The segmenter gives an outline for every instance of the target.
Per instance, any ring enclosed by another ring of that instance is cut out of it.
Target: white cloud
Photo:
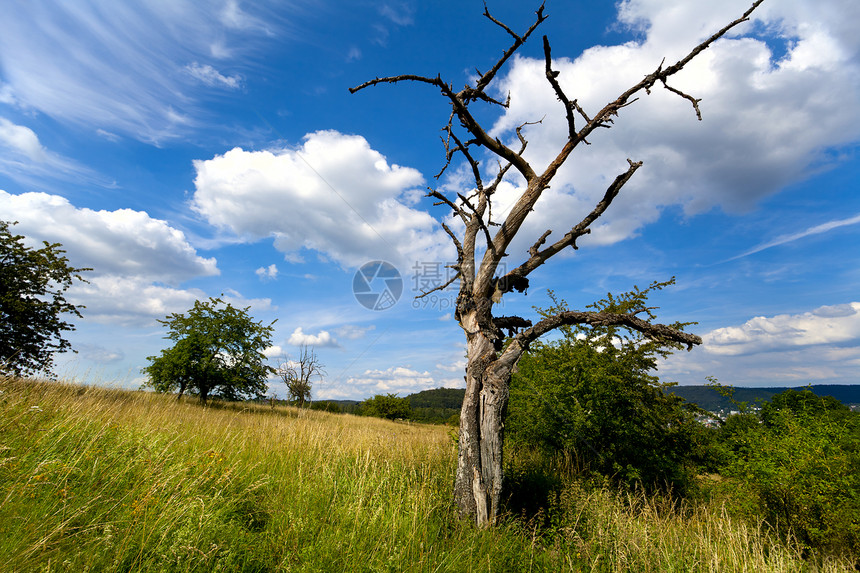
[[[841,227],[860,224],[860,214],[849,218],[837,220],[817,225],[800,232],[791,234],[783,235],[765,243],[755,247],[738,256],[734,257],[729,260],[735,260],[774,247],[789,243],[810,236],[824,233]]]
[[[368,332],[375,330],[376,326],[374,325],[370,325],[362,327],[355,325],[345,325],[340,327],[336,330],[336,334],[341,338],[349,340],[355,340],[363,338],[367,335]]]
[[[201,65],[196,61],[185,68],[190,75],[210,87],[221,86],[233,89],[240,88],[242,79],[239,75],[224,76],[210,65]]]
[[[73,2],[59,4],[34,0],[4,5],[3,17],[0,21],[0,67],[3,71],[2,101],[13,101],[19,107],[36,110],[58,120],[75,123],[94,130],[98,128],[155,143],[178,136],[190,127],[203,125],[191,75],[205,83],[233,88],[238,86],[238,75],[224,76],[205,64],[184,72],[187,63],[214,57],[239,57],[258,50],[262,39],[270,38],[276,30],[281,38],[286,36],[283,19],[276,13],[252,15],[241,10],[237,2],[230,0],[220,12],[212,3],[188,0],[148,3],[109,2]],[[264,6],[253,6],[257,12],[269,10]],[[280,13],[291,5],[279,6]]]
[[[380,14],[388,20],[398,26],[408,26],[414,24],[414,17],[415,7],[411,4],[407,2],[393,2],[389,1],[381,4],[378,9]]]
[[[679,352],[662,361],[659,367],[660,377],[664,380],[683,380],[704,385],[706,376],[714,376],[723,384],[738,386],[790,386],[814,383],[851,384],[857,382],[857,373],[860,366],[860,303],[853,302],[831,306],[823,306],[809,312],[753,318],[741,325],[718,328],[703,336],[703,348],[696,348],[689,352]]]
[[[339,347],[337,340],[333,338],[329,332],[324,329],[317,334],[308,334],[304,333],[302,327],[297,327],[290,336],[287,343],[294,346],[299,346],[304,345],[316,347]]]
[[[273,345],[263,350],[263,353],[268,359],[277,358],[284,356],[286,353],[282,347],[278,345]]]
[[[321,131],[307,135],[301,148],[251,152],[236,148],[210,160],[193,162],[197,172],[192,207],[210,223],[251,241],[273,236],[275,246],[289,260],[296,260],[301,249],[313,249],[345,267],[356,267],[369,260],[382,259],[404,265],[416,260],[435,260],[440,249],[447,248],[450,241],[430,214],[409,207],[409,192],[424,181],[421,174],[411,168],[391,165],[360,136],[345,135],[334,131]]]
[[[524,250],[547,228],[558,238],[590,211],[615,176],[627,169],[627,158],[645,162],[583,245],[611,243],[633,236],[641,226],[656,220],[666,205],[681,205],[689,215],[717,207],[729,212],[749,211],[760,199],[804,178],[827,162],[825,151],[860,139],[860,108],[843,103],[860,100],[860,69],[856,28],[860,23],[860,13],[854,0],[836,0],[823,11],[796,1],[763,6],[767,41],[790,46],[784,57],[776,61],[767,43],[756,39],[731,38],[718,41],[669,83],[700,99],[704,121],[698,123],[689,102],[659,87],[622,111],[610,130],[597,130],[588,140],[594,145],[581,147],[560,172],[531,215],[512,254]],[[574,60],[559,58],[553,64],[568,95],[592,114],[657,66],[665,56],[671,64],[703,38],[744,11],[749,5],[743,0],[716,3],[631,0],[620,5],[622,23],[635,24],[646,34],[641,42],[591,48]],[[543,59],[517,57],[497,87],[502,98],[511,93],[511,106],[493,127],[492,134],[515,142],[514,127],[547,117],[547,121],[523,128],[530,143],[525,156],[536,166],[546,166],[561,148],[567,135],[563,109],[546,80]],[[493,212],[500,218],[512,200],[513,193],[497,197]]]
[[[420,372],[412,369],[408,366],[390,367],[385,370],[371,369],[367,370],[359,376],[349,378],[345,383],[352,395],[371,396],[377,394],[385,394],[392,393],[404,396],[422,390],[438,387],[437,381],[428,371]]]
[[[467,364],[465,360],[458,360],[448,364],[436,364],[436,368],[448,372],[465,372],[466,364]]]
[[[349,50],[346,57],[346,62],[351,62],[359,60],[362,58],[362,53],[360,49],[352,45]]]
[[[261,280],[272,280],[276,279],[279,273],[277,266],[274,264],[272,264],[267,267],[261,267],[256,270],[255,273]]]
[[[24,193],[16,196],[0,190],[0,218],[19,222],[14,231],[36,240],[62,243],[73,266],[92,267],[95,274],[133,276],[175,284],[194,277],[219,275],[215,258],[202,258],[188,242],[183,232],[172,227],[165,221],[151,218],[146,212],[123,209],[113,211],[78,208],[62,197],[43,193]]]
[[[125,355],[123,351],[119,349],[115,350],[111,350],[97,345],[87,344],[76,344],[75,348],[81,355],[85,359],[101,364],[108,364],[118,362],[124,359]]]
[[[853,302],[845,304],[832,306],[823,306],[813,311],[795,315],[784,314],[771,317],[755,317],[740,326],[716,329],[703,337],[705,349],[711,353],[723,355],[740,355],[805,346],[842,344],[860,340],[860,303]]]
[[[63,197],[42,193],[24,193],[16,196],[0,190],[0,220],[19,221],[12,231],[25,236],[33,245],[45,241],[61,244],[72,266],[93,268],[83,275],[89,284],[75,283],[68,295],[70,302],[87,306],[83,313],[86,320],[130,326],[152,326],[155,320],[174,312],[185,312],[196,300],[206,298],[205,293],[197,289],[183,290],[177,286],[188,279],[219,274],[215,259],[201,257],[187,240],[183,232],[170,226],[166,221],[152,218],[145,212],[123,209],[114,211],[77,208]],[[253,301],[259,305],[265,306],[264,301]]]
[[[38,187],[45,187],[47,181],[53,180],[70,181],[108,187],[116,187],[114,182],[75,161],[47,149],[42,145],[36,132],[26,126],[16,124],[5,118],[0,117],[0,154],[0,173],[5,174],[29,188]]]
[[[45,160],[46,154],[44,149],[39,141],[38,137],[32,130],[27,127],[14,124],[5,118],[0,117],[0,145],[4,146],[14,151],[26,155],[30,160],[40,162]]]
[[[85,284],[77,284],[69,291],[68,298],[73,304],[86,306],[82,313],[85,320],[128,327],[148,327],[156,324],[155,319],[162,319],[172,313],[183,313],[193,306],[195,301],[207,298],[204,292],[197,289],[179,289],[156,284],[144,279],[111,275],[86,277],[89,282]]]

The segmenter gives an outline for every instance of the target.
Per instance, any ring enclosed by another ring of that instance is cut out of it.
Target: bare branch
[[[393,76],[373,79],[351,88],[349,88],[349,92],[353,94],[365,88],[383,83],[396,83],[404,81],[414,81],[434,85],[443,90],[451,91],[451,87],[442,81],[440,76],[433,78],[410,74],[403,75]]]
[[[547,230],[536,242],[532,247],[530,247],[528,251],[530,255],[535,256],[538,254],[538,250],[545,242],[548,237],[552,232],[552,230]]]
[[[464,255],[463,248],[460,242],[456,236],[448,226],[443,222],[440,223],[444,230],[449,236],[454,244],[458,254],[458,263],[462,263],[464,259]]]
[[[630,179],[638,168],[642,166],[642,162],[634,162],[628,159],[629,166],[627,171],[619,175],[607,189],[602,199],[589,214],[560,239],[542,251],[538,250],[552,231],[547,230],[529,250],[530,258],[521,265],[507,274],[501,281],[503,292],[510,292],[510,286],[519,278],[527,277],[530,273],[556,254],[569,246],[576,249],[576,240],[580,237],[590,233],[590,225],[605,212],[623,187]]]
[[[507,26],[492,16],[489,12],[485,2],[485,8],[484,15],[494,23],[502,28],[514,38],[514,42],[491,69],[479,78],[474,89],[465,97],[473,97],[471,92],[482,92],[491,82],[499,70],[505,63],[522,44],[526,42],[531,33],[548,17],[543,14],[544,8],[543,3],[536,12],[537,19],[521,37],[515,33]]]
[[[557,98],[563,103],[567,120],[569,139],[573,140],[578,137],[575,126],[574,106],[564,92],[556,78],[560,72],[552,70],[551,61],[551,50],[548,38],[545,34],[543,37],[543,43],[545,58],[545,75],[556,94]]]
[[[483,220],[482,214],[479,213],[466,197],[459,193],[458,196],[464,204],[468,206],[474,213],[471,224],[477,225],[484,232],[488,247],[491,250],[495,253],[495,249],[492,238],[488,229]]]
[[[452,278],[445,283],[430,290],[422,293],[414,297],[415,299],[419,299],[424,297],[434,292],[443,290],[460,278],[459,270]]]
[[[668,85],[664,79],[662,83],[665,89],[682,97],[690,101],[695,111],[697,117],[699,121],[702,121],[702,116],[698,104],[702,99],[697,99],[679,90]]]

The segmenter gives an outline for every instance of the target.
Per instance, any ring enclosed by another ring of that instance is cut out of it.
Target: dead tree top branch
[[[516,127],[516,140],[509,145],[483,128],[469,106],[478,103],[508,108],[511,95],[503,102],[486,93],[504,66],[547,17],[541,4],[531,25],[521,35],[494,17],[485,5],[483,15],[513,40],[497,61],[472,84],[457,91],[439,75],[435,77],[409,74],[375,78],[350,89],[352,93],[384,83],[417,82],[436,87],[451,107],[449,119],[443,127],[444,164],[436,178],[441,178],[456,157],[461,157],[474,178],[474,188],[449,197],[437,189],[430,188],[427,195],[448,208],[465,226],[459,238],[446,223],[441,223],[457,250],[456,275],[446,286],[460,279],[455,315],[467,338],[466,393],[462,407],[455,498],[461,512],[483,525],[494,522],[501,496],[503,419],[512,369],[532,342],[553,329],[576,324],[627,329],[671,345],[691,347],[702,342],[698,336],[683,332],[681,325],[669,326],[648,322],[655,317],[640,318],[641,308],[622,313],[563,311],[534,323],[518,316],[493,317],[493,307],[507,292],[527,290],[530,274],[567,247],[577,249],[577,240],[591,232],[591,225],[607,211],[643,162],[629,159],[627,168],[616,176],[594,208],[559,239],[548,243],[553,230],[547,230],[535,241],[520,264],[499,277],[499,267],[517,233],[562,166],[581,143],[592,144],[588,140],[597,129],[610,129],[622,110],[658,84],[691,104],[696,115],[701,120],[700,100],[670,85],[668,81],[695,57],[748,18],[763,0],[757,0],[743,15],[710,36],[675,63],[665,68],[663,63],[592,115],[563,89],[559,71],[554,69],[549,38],[543,37],[544,76],[564,110],[567,136],[554,158],[539,170],[524,157],[528,142],[522,130],[528,123]],[[512,168],[524,178],[524,188],[502,221],[492,221],[492,197]],[[498,169],[485,182],[476,148],[482,148],[498,159]],[[506,330],[511,343],[504,346]],[[487,247],[479,249],[481,239]]]

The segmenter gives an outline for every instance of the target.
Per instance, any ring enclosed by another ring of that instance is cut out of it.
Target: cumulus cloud
[[[26,126],[17,124],[0,116],[0,152],[0,174],[5,174],[28,187],[45,187],[46,181],[55,180],[81,182],[106,187],[115,187],[114,182],[75,161],[47,149],[42,144],[36,132]]]
[[[560,236],[592,209],[616,175],[627,169],[627,158],[645,163],[622,192],[623,200],[614,204],[582,245],[611,243],[633,236],[641,226],[656,220],[667,205],[681,205],[688,215],[718,207],[728,212],[747,212],[761,199],[803,178],[829,161],[827,151],[860,139],[860,109],[843,103],[860,99],[860,69],[857,34],[851,30],[860,20],[856,1],[839,0],[820,12],[800,2],[765,4],[758,17],[763,39],[733,37],[720,40],[670,81],[670,85],[702,99],[703,122],[698,122],[689,102],[659,87],[622,111],[610,130],[598,130],[559,172],[551,189],[542,197],[523,230],[518,250],[523,251],[545,230],[551,227]],[[660,0],[629,0],[620,4],[619,23],[642,32],[642,40],[617,46],[595,46],[574,59],[558,58],[553,64],[568,95],[591,114],[657,67],[665,56],[669,64],[749,6],[742,0],[713,3],[671,3]],[[546,80],[543,59],[518,57],[496,87],[503,100],[510,93],[511,105],[493,127],[492,134],[515,143],[514,127],[546,117],[547,121],[523,128],[530,145],[525,156],[536,166],[546,166],[561,148],[568,134],[563,109]],[[513,200],[514,187],[508,196],[498,196],[494,212],[500,218]]]
[[[703,384],[708,376],[715,376],[721,383],[738,386],[802,385],[813,383],[848,384],[856,383],[860,359],[860,302],[820,307],[809,312],[753,318],[741,325],[718,328],[703,336],[703,348],[675,354],[660,363],[659,370],[662,379],[696,381]]]
[[[274,345],[262,350],[265,357],[270,359],[275,358],[283,357],[286,353],[282,347],[278,345]]]
[[[272,264],[267,267],[261,267],[256,270],[255,273],[261,280],[272,280],[276,279],[279,273],[277,266],[274,264]]]
[[[0,145],[12,150],[23,154],[33,161],[44,161],[46,156],[45,151],[40,142],[37,135],[28,127],[17,125],[4,118],[0,117]]]
[[[290,336],[287,343],[294,346],[300,346],[304,345],[316,347],[339,347],[337,340],[333,338],[331,334],[326,330],[322,330],[317,334],[304,333],[302,327],[297,327]]]
[[[457,360],[449,364],[444,364],[440,363],[436,364],[436,368],[448,372],[465,372],[466,364],[467,364],[465,360]]]
[[[438,387],[435,378],[427,371],[422,372],[414,370],[407,366],[390,367],[384,370],[372,369],[367,370],[359,376],[349,378],[346,382],[353,394],[369,396],[382,393],[394,393],[403,395],[423,390]]]
[[[723,355],[739,355],[813,345],[838,345],[860,340],[860,303],[853,302],[834,306],[823,306],[813,311],[794,315],[784,314],[771,317],[755,317],[740,326],[726,327],[714,330],[703,337],[704,347],[708,352]]]
[[[276,248],[290,261],[300,260],[300,249],[312,249],[345,267],[356,267],[369,260],[384,259],[399,264],[417,260],[434,260],[440,250],[448,247],[449,240],[437,223],[428,213],[410,207],[410,191],[423,182],[421,174],[413,169],[391,164],[362,137],[331,131],[321,131],[307,135],[300,149],[281,149],[270,151],[247,151],[237,148],[206,161],[195,161],[196,176],[192,207],[210,223],[249,241],[272,236]]]
[[[45,193],[24,193],[16,196],[0,190],[0,218],[19,222],[15,229],[18,233],[39,240],[62,243],[74,266],[91,267],[98,275],[126,275],[175,284],[194,277],[219,275],[215,258],[202,258],[188,242],[183,232],[170,226],[166,221],[152,218],[145,212],[126,209],[111,211],[75,207],[66,198]]]
[[[88,283],[75,285],[69,292],[68,298],[73,304],[86,306],[84,315],[87,321],[131,327],[143,327],[155,325],[155,318],[163,318],[171,313],[184,312],[191,308],[196,300],[206,299],[205,293],[198,289],[181,289],[155,284],[145,279],[112,275],[87,277]]]
[[[13,231],[24,236],[35,245],[45,241],[61,244],[73,266],[94,269],[84,274],[89,283],[75,283],[67,296],[72,303],[86,305],[85,316],[87,320],[131,326],[146,326],[173,312],[183,312],[192,306],[195,300],[206,297],[201,290],[177,288],[183,282],[193,278],[220,274],[215,259],[200,256],[181,231],[172,227],[165,221],[152,218],[145,212],[123,209],[113,211],[78,208],[62,197],[45,193],[24,193],[16,196],[0,190],[0,219],[18,222]]]

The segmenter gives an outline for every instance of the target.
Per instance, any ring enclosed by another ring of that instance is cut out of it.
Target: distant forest
[[[774,395],[784,392],[788,387],[747,388],[743,387],[735,387],[732,399],[721,395],[714,387],[700,385],[696,386],[675,386],[666,390],[705,410],[716,413],[721,411],[726,412],[739,409],[731,400],[752,407],[771,400]],[[465,391],[464,389],[439,388],[420,392],[406,396],[409,401],[411,409],[410,419],[417,422],[434,423],[452,423],[456,425]],[[809,387],[817,396],[832,396],[846,405],[860,405],[860,385],[812,385],[805,387],[793,387],[796,391]],[[325,409],[324,404],[336,404],[339,412],[356,413],[360,402],[351,400],[322,400],[315,404],[320,409]]]
[[[733,401],[740,403],[745,403],[749,406],[755,406],[761,402],[770,401],[773,396],[792,388],[799,391],[807,387],[818,396],[832,396],[846,405],[860,405],[860,385],[812,385],[803,387],[778,387],[756,388],[734,387]],[[715,387],[699,385],[701,386],[672,386],[668,391],[708,411],[713,412],[736,410],[737,408],[728,397],[721,396]]]

